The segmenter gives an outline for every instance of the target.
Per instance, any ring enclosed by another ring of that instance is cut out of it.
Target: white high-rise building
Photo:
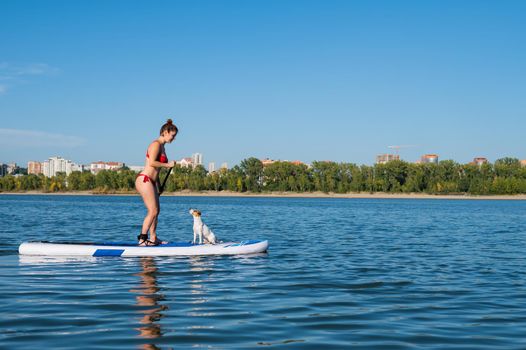
[[[224,162],[223,164],[222,162],[221,169],[228,169],[228,166],[226,162]]]
[[[202,165],[203,163],[203,157],[201,153],[195,153],[192,155],[192,159],[193,165],[194,167],[198,165]]]
[[[42,163],[42,173],[47,177],[51,177],[50,166],[50,162],[51,161],[47,160]]]
[[[66,170],[65,159],[61,157],[50,157],[49,159],[43,162],[43,174],[47,177],[51,177],[56,176],[57,171],[58,172],[66,172]]]
[[[208,165],[208,172],[210,173],[215,172],[215,164],[214,162],[210,162]]]
[[[82,169],[82,167],[74,163],[70,160],[67,160],[61,157],[51,157],[42,163],[42,172],[46,177],[50,177],[55,176],[60,172],[67,174],[65,175],[69,175],[74,171]]]

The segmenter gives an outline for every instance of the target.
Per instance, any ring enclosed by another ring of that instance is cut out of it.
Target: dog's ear
[[[196,213],[199,215],[197,216],[201,216],[201,211],[197,210],[196,209]]]

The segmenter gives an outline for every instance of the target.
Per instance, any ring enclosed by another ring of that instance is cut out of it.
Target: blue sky
[[[399,151],[403,160],[414,161],[423,153],[438,153],[440,158],[466,162],[479,155],[493,161],[506,155],[526,160],[525,134],[526,126],[526,1],[203,1],[1,1],[0,6],[0,162],[16,162],[25,166],[28,160],[43,160],[58,154],[81,164],[93,161],[123,161],[131,165],[142,165],[146,148],[168,116],[181,128],[177,140],[166,148],[171,160],[201,152],[205,162],[228,162],[230,167],[249,157],[311,161],[318,160],[372,164],[377,154],[389,152],[388,145],[415,145]]]

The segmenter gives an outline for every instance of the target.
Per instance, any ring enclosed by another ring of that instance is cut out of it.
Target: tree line
[[[165,191],[171,192],[184,190],[203,191],[263,192],[296,192],[301,193],[317,191],[329,193],[370,192],[486,195],[491,194],[526,194],[526,170],[516,158],[505,157],[492,163],[478,164],[460,164],[450,160],[433,163],[414,164],[403,161],[391,161],[384,164],[376,164],[372,166],[320,161],[313,162],[311,166],[280,161],[264,166],[258,158],[248,158],[232,168],[210,173],[202,166],[191,168],[175,167],[167,182]],[[73,172],[67,176],[62,172],[51,178],[40,175],[7,176],[0,178],[0,191],[10,192],[35,190],[45,192],[80,191],[92,191],[100,193],[106,193],[134,191],[134,184],[137,173],[128,169],[116,171],[102,170],[95,175],[90,172]],[[166,171],[162,170],[160,177],[164,179]]]

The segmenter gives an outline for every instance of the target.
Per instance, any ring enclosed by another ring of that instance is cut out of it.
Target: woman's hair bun
[[[163,132],[166,131],[173,132],[174,130],[176,134],[178,133],[178,129],[176,125],[174,125],[172,119],[168,119],[166,123],[162,126],[160,131],[160,135],[163,135]]]

